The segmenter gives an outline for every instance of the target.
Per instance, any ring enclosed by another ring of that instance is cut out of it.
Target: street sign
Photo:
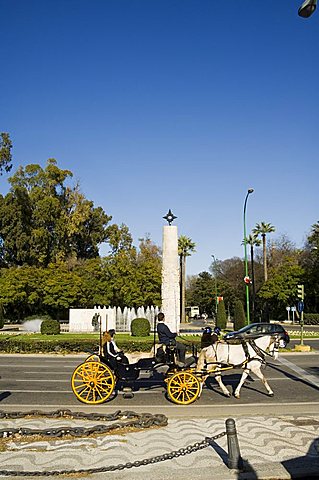
[[[297,308],[299,313],[303,312],[304,308],[304,303],[303,301],[299,301],[297,305]]]

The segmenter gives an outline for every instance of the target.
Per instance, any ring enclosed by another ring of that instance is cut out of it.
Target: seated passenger
[[[205,348],[216,343],[218,340],[220,332],[220,328],[219,327],[215,327],[213,331],[211,327],[206,327],[203,329],[203,333],[201,339],[201,349]]]
[[[115,335],[115,331],[114,329],[110,329],[110,330],[104,333],[102,341],[103,349],[103,355],[106,357],[110,357],[124,364],[129,364],[129,360],[128,359],[123,352],[123,351],[120,350],[116,344],[114,339]]]
[[[176,341],[177,333],[171,332],[169,328],[165,323],[165,317],[164,313],[160,312],[157,317],[158,321],[157,328],[158,337],[161,344],[168,346],[172,345],[176,346],[176,349],[178,358],[178,362],[179,366],[185,365],[185,360],[186,346],[182,343]]]

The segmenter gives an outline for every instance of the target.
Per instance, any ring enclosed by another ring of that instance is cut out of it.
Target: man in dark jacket
[[[157,331],[159,339],[159,342],[167,346],[172,345],[176,346],[178,360],[181,364],[185,364],[185,356],[186,348],[184,344],[176,341],[177,333],[171,332],[169,328],[165,323],[165,317],[164,313],[160,312],[157,317],[158,322],[157,325]]]

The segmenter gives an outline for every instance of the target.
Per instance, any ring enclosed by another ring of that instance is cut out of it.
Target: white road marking
[[[199,404],[194,403],[189,407],[192,409],[200,409],[207,408],[218,409],[229,408],[233,407],[237,409],[240,408],[244,408],[248,409],[256,407],[271,407],[272,409],[277,407],[284,408],[293,406],[297,407],[308,406],[319,406],[319,402],[295,402],[287,404],[279,403],[257,403],[241,404],[237,403],[228,403],[227,405]],[[45,404],[47,405],[39,404],[6,404],[6,407],[14,408],[21,407],[26,408],[26,407],[35,409],[36,408],[42,408],[46,407],[51,408],[66,408],[65,404]],[[148,405],[142,404],[144,405],[134,405],[134,408],[138,408],[147,409],[151,409],[155,407],[159,407],[162,409],[172,409],[174,406],[182,411],[187,406],[169,405],[153,405],[155,404]],[[99,409],[104,408],[111,409],[118,408],[118,405],[110,404],[103,404],[99,405],[90,405],[90,407],[96,407]],[[133,404],[129,403],[126,405],[120,405],[120,408],[124,410],[124,408],[131,409]],[[81,404],[77,403],[76,405],[69,405],[66,407],[71,408],[77,407],[81,408]]]
[[[315,376],[310,374],[305,370],[300,367],[289,361],[285,358],[279,357],[278,360],[280,362],[296,373],[298,378],[303,378],[303,379],[317,387],[319,387],[319,378]]]

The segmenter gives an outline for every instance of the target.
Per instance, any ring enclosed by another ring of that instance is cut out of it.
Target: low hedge
[[[100,343],[93,338],[85,340],[83,339],[73,339],[63,340],[60,335],[58,341],[53,335],[49,338],[41,340],[37,339],[33,341],[24,341],[18,336],[0,337],[0,351],[4,353],[66,353],[70,354],[75,353],[80,353],[90,351],[97,351]],[[116,339],[118,347],[129,353],[139,351],[144,352],[148,352],[151,350],[153,343],[149,338],[142,341],[122,341],[118,338]]]
[[[0,336],[0,352],[5,353],[61,353],[65,354],[80,353],[91,351],[98,351],[99,341],[96,337],[86,339],[82,338],[67,339],[63,339],[63,335],[50,335],[50,337],[38,338],[32,339],[32,334],[27,336],[20,335]],[[150,352],[153,346],[153,337],[139,337],[122,338],[117,334],[116,339],[117,346],[126,353],[141,352]],[[188,350],[192,346],[187,345]],[[200,336],[197,343],[199,343]]]
[[[317,313],[304,313],[304,324],[307,325],[319,325],[319,314]]]

